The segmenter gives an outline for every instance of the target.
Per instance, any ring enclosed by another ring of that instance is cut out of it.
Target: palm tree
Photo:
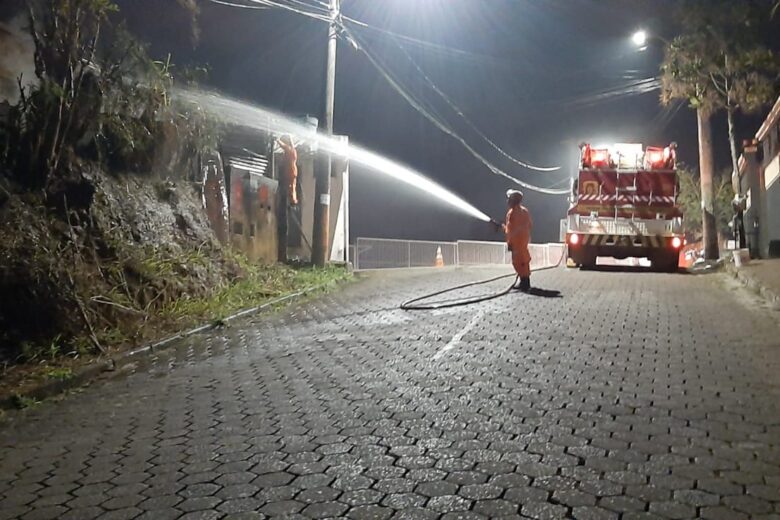
[[[775,96],[775,87],[779,66],[775,55],[762,44],[762,22],[766,17],[766,5],[725,1],[719,2],[688,2],[681,16],[686,31],[667,45],[665,59],[662,66],[662,102],[667,103],[674,99],[687,99],[698,114],[701,181],[705,248],[705,256],[709,259],[717,258],[717,236],[709,230],[714,224],[712,171],[713,167],[712,136],[710,121],[711,115],[724,108],[727,113],[729,141],[734,179],[738,173],[738,153],[734,119],[737,112],[754,112],[772,101]],[[775,0],[774,10],[780,5],[780,0]]]
[[[692,108],[696,110],[699,142],[699,162],[704,250],[705,259],[717,259],[719,255],[717,235],[714,213],[714,191],[713,187],[714,157],[712,140],[711,117],[718,107],[715,89],[702,69],[706,67],[706,62],[702,57],[710,55],[710,43],[704,34],[700,32],[677,37],[667,45],[664,61],[661,68],[662,89],[661,100],[665,105],[676,99],[686,99]]]

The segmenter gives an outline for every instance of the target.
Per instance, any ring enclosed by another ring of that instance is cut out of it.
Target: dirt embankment
[[[36,362],[46,357],[95,353],[114,345],[141,342],[149,334],[147,324],[173,318],[173,313],[167,312],[174,302],[206,296],[240,278],[243,273],[240,260],[220,246],[212,233],[200,204],[198,191],[189,183],[163,181],[136,175],[110,176],[86,166],[82,171],[72,173],[43,192],[32,192],[19,189],[6,181],[0,186],[0,359],[5,364]]]
[[[38,376],[67,378],[71,365],[161,337],[202,320],[217,320],[245,306],[253,306],[275,296],[345,277],[342,271],[294,270],[284,266],[257,266],[219,243],[208,224],[197,183],[186,180],[200,175],[204,154],[213,154],[221,141],[221,126],[196,105],[177,101],[170,94],[174,85],[192,85],[199,75],[196,70],[174,69],[169,59],[153,60],[142,45],[127,29],[113,2],[98,0],[31,2],[33,30],[17,36],[28,43],[17,55],[34,55],[35,81],[23,90],[17,88],[17,103],[1,105],[0,122],[0,394]],[[10,62],[0,60],[0,79]],[[14,36],[7,28],[0,38]]]
[[[183,180],[172,182],[137,174],[109,175],[89,166],[60,179],[43,191],[33,191],[13,185],[0,171],[0,397],[25,394],[27,390],[51,380],[69,380],[77,367],[102,356],[142,345],[204,322],[218,323],[229,314],[293,292],[328,285],[350,277],[345,269],[295,269],[282,265],[260,265],[249,263],[244,256],[220,244],[209,226],[197,185]]]

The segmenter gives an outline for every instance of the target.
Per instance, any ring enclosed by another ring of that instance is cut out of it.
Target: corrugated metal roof
[[[777,123],[780,116],[780,98],[779,96],[772,109],[766,119],[761,126],[756,134],[756,138],[759,140],[763,140],[766,136],[772,126]]]
[[[260,175],[265,175],[271,177],[271,175],[266,175],[269,162],[265,156],[258,156],[241,155],[243,156],[227,155],[227,163],[230,167],[239,169]]]
[[[271,151],[271,134],[265,131],[236,125],[227,128],[221,142],[220,149],[225,164],[231,167],[243,170],[254,174],[272,176],[267,170],[270,160],[269,155]]]
[[[226,129],[220,145],[220,151],[226,165],[256,174],[273,177],[272,173],[268,171],[270,160],[270,156],[273,152],[275,139],[279,135],[266,130],[239,125],[231,125]],[[301,154],[310,145],[309,136],[304,134],[300,135],[292,135]],[[311,135],[315,135],[313,127]]]

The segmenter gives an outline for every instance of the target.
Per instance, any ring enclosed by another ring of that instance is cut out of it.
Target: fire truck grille
[[[646,222],[638,221],[633,222],[608,219],[591,219],[585,218],[580,220],[580,230],[584,232],[590,232],[602,234],[619,235],[643,235],[654,234],[665,231],[665,229],[657,229],[649,230]]]

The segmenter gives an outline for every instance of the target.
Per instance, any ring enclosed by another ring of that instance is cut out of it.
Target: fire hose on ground
[[[411,299],[402,303],[399,308],[406,311],[423,310],[435,310],[469,305],[483,302],[495,299],[506,295],[514,290],[519,276],[514,273],[493,277],[488,279],[471,282],[459,285]],[[418,303],[441,295],[475,286],[487,284],[512,277],[516,277],[511,285],[504,290],[494,293],[451,301],[428,303]],[[553,269],[560,267],[566,257],[567,247],[564,246],[561,256],[556,264],[535,269],[531,272],[536,272]],[[531,288],[531,293],[535,290]]]

